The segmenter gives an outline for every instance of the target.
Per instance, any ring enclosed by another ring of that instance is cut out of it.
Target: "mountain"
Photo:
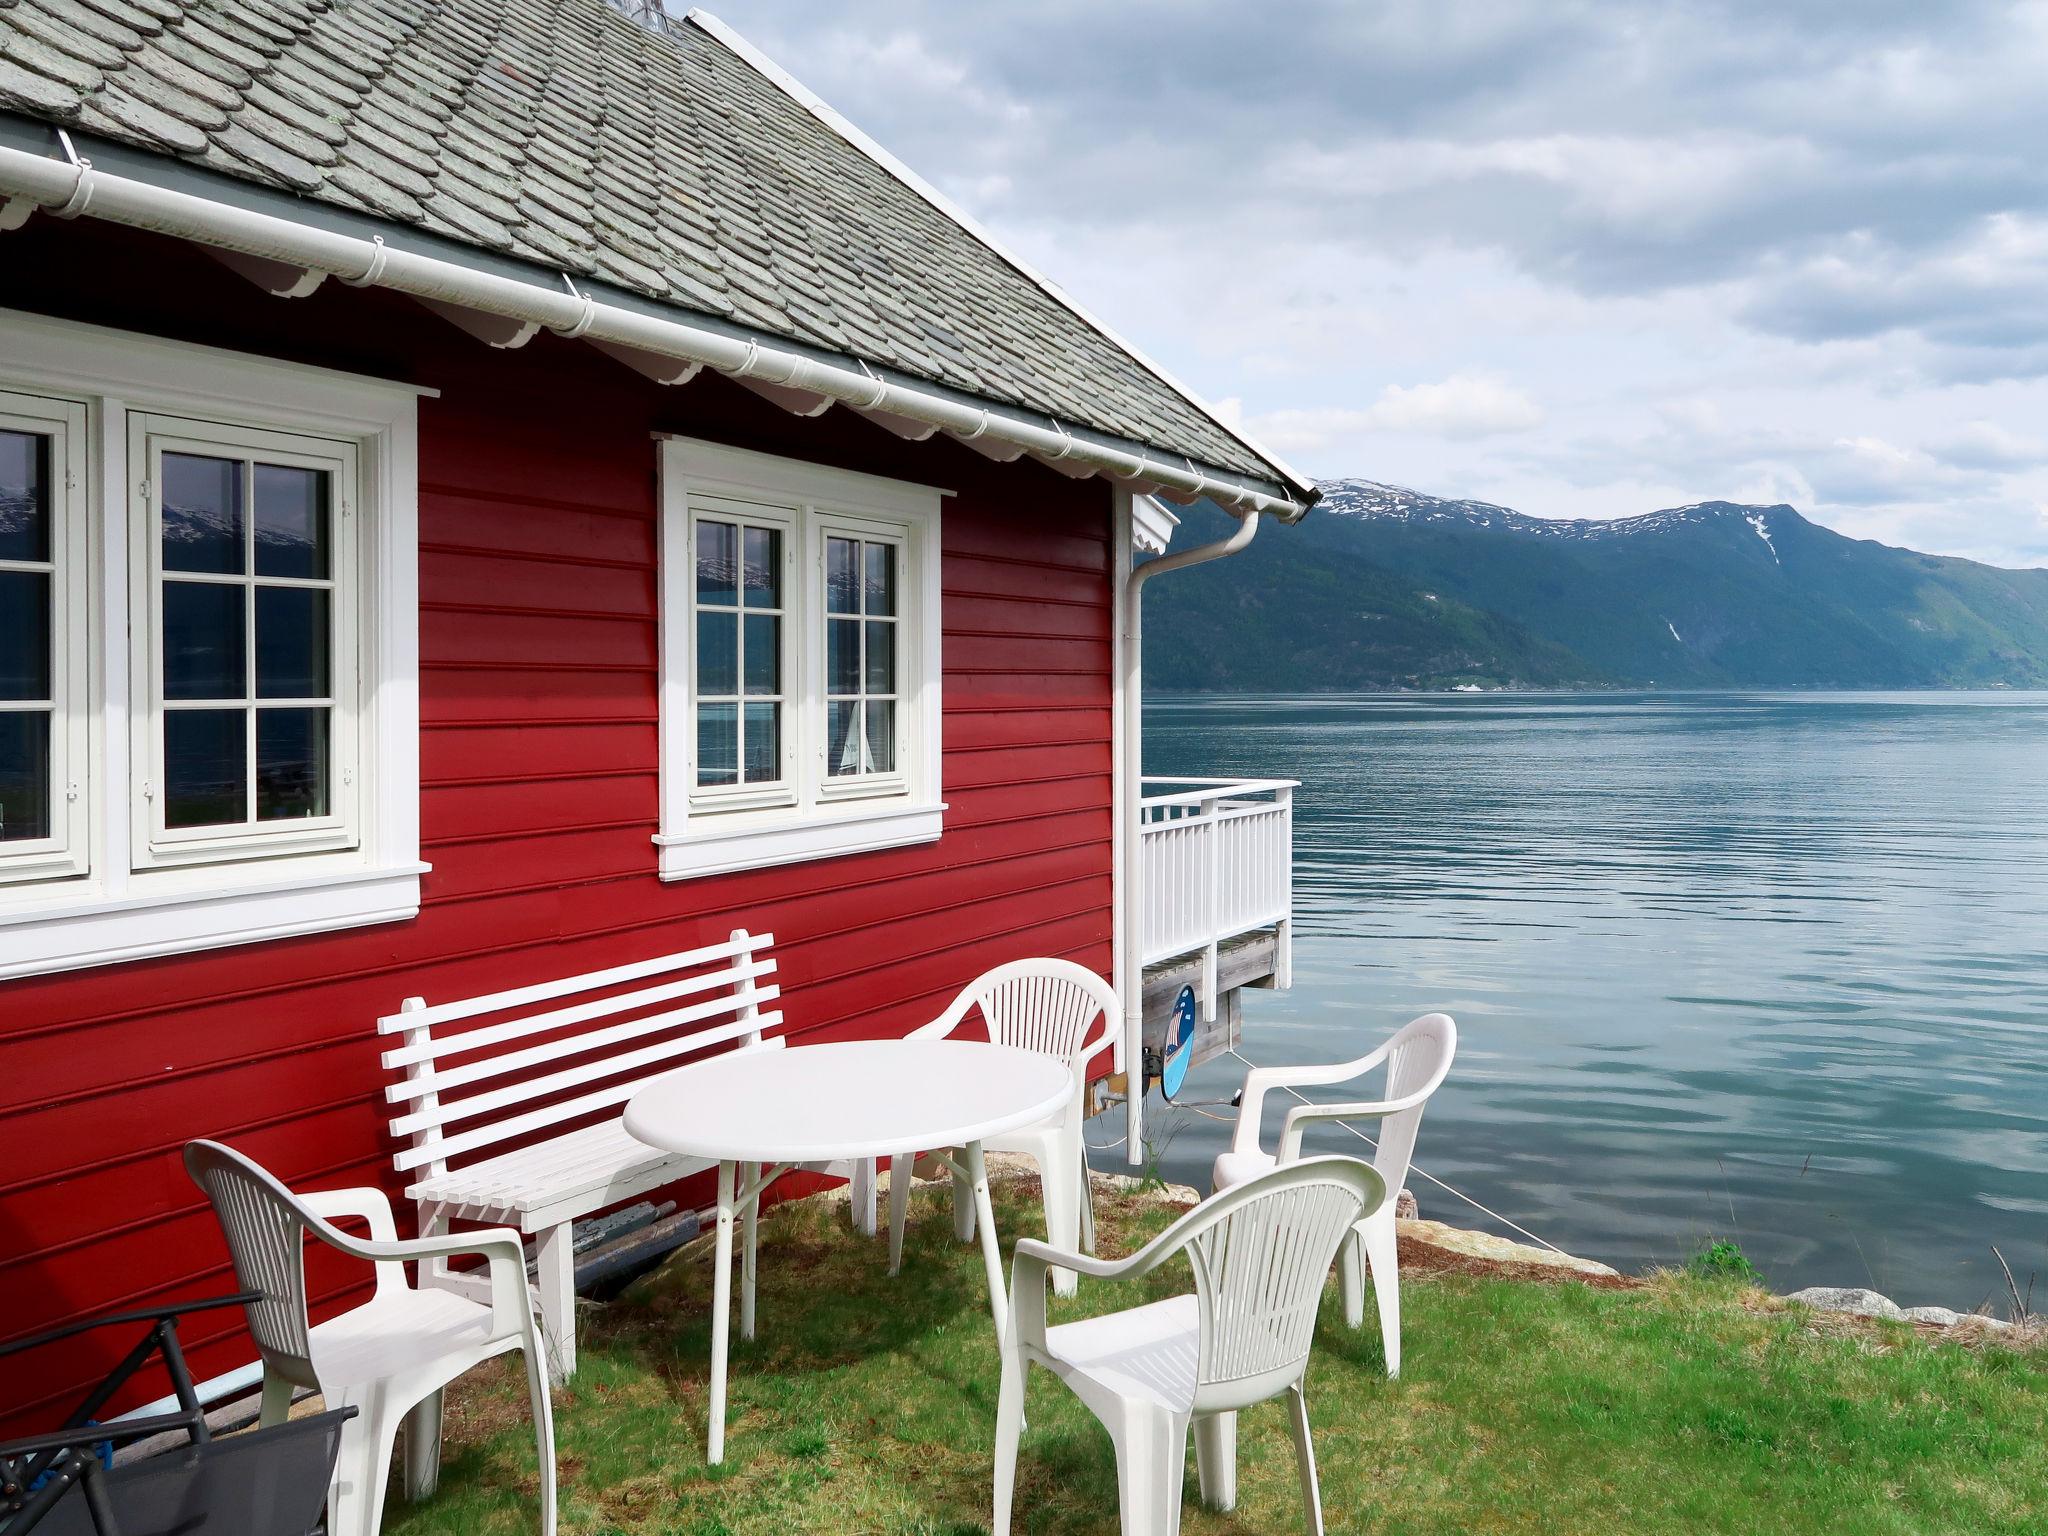
[[[1324,481],[1325,499],[1299,527],[1265,530],[1240,556],[1178,573],[1147,592],[1146,681],[1161,689],[1353,690],[1453,686],[1862,688],[2048,686],[2048,570],[2007,570],[1848,538],[1810,522],[1791,507],[1707,502],[1614,521],[1540,519],[1487,503],[1443,499],[1373,481]],[[1185,515],[1176,550],[1227,532],[1224,515],[1203,505]]]

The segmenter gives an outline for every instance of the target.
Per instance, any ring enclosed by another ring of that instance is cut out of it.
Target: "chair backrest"
[[[1373,1164],[1391,1189],[1399,1190],[1405,1182],[1426,1102],[1448,1074],[1456,1051],[1456,1026],[1450,1015],[1434,1013],[1417,1018],[1401,1028],[1386,1044],[1385,1100],[1396,1101],[1420,1096],[1420,1101],[1381,1120]]]
[[[249,1328],[265,1365],[297,1384],[318,1387],[310,1361],[304,1263],[304,1232],[316,1220],[280,1181],[251,1159],[219,1143],[197,1139],[185,1146],[185,1166],[213,1207],[227,1241],[239,1286],[262,1297],[244,1308]]]
[[[474,1160],[507,1141],[597,1118],[620,1107],[652,1077],[684,1064],[686,1058],[729,1044],[758,1045],[781,1024],[771,936],[739,929],[721,943],[598,971],[430,1006],[422,998],[407,999],[400,1012],[378,1020],[379,1033],[403,1038],[380,1057],[384,1066],[405,1074],[385,1090],[388,1102],[401,1106],[389,1128],[403,1146],[393,1159],[396,1169],[444,1173],[451,1163]],[[451,1031],[444,1026],[478,1020],[490,1021]]]
[[[1099,976],[1074,962],[1053,958],[1030,958],[992,968],[968,984],[931,1029],[938,1034],[949,1033],[973,1011],[980,1011],[993,1042],[1047,1054],[1081,1066],[1117,1034],[1118,1000],[1113,988]]]
[[[1305,1369],[1323,1290],[1341,1242],[1354,1223],[1384,1202],[1387,1186],[1372,1168],[1358,1159],[1331,1156],[1304,1159],[1276,1168],[1212,1197],[1180,1220],[1187,1226],[1184,1241],[1196,1282],[1200,1319],[1194,1410],[1227,1410],[1261,1401],[1299,1380]]]

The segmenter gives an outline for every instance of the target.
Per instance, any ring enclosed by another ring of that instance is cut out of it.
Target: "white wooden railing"
[[[1260,928],[1277,927],[1276,984],[1291,985],[1292,795],[1299,781],[1276,779],[1146,779],[1140,809],[1137,931],[1143,965],[1198,952],[1202,955],[1205,1011],[1213,1018],[1218,948],[1223,940]]]

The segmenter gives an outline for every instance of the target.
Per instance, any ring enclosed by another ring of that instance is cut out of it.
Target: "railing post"
[[[1279,807],[1281,908],[1284,914],[1277,926],[1277,948],[1275,968],[1275,986],[1284,990],[1292,987],[1292,843],[1293,791],[1291,786],[1283,786],[1277,791],[1276,800]]]
[[[1215,796],[1200,801],[1204,871],[1202,886],[1205,893],[1202,930],[1205,937],[1202,972],[1204,1020],[1212,1023],[1216,1018],[1219,945],[1217,935],[1221,912],[1221,824],[1217,818],[1219,801]]]

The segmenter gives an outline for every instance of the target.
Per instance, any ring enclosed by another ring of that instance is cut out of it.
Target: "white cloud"
[[[1394,434],[1468,440],[1530,431],[1545,421],[1543,409],[1524,392],[1492,377],[1461,373],[1436,383],[1385,386],[1373,405],[1362,409],[1328,408],[1284,410],[1261,414],[1249,420],[1252,432],[1281,452],[1321,449],[1346,439],[1371,434]],[[1241,401],[1230,402],[1241,415]]]

